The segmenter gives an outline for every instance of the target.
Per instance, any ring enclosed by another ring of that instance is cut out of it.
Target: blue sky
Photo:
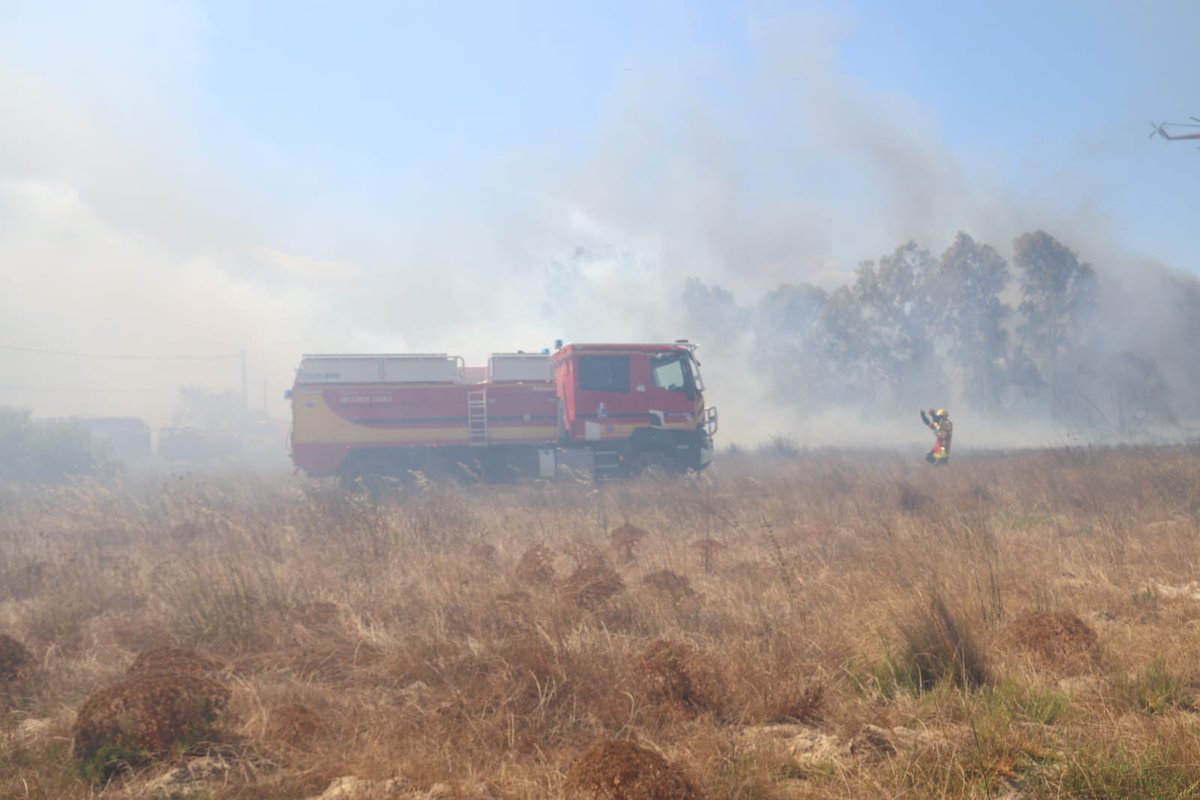
[[[746,97],[761,56],[760,41],[774,27],[823,25],[839,71],[881,96],[908,99],[952,157],[995,174],[1013,198],[1065,209],[1087,206],[1110,215],[1125,244],[1135,251],[1196,270],[1190,227],[1200,165],[1187,146],[1145,141],[1148,122],[1200,115],[1200,100],[1192,87],[1191,34],[1200,28],[1200,4],[1185,2],[1132,4],[1111,2],[905,3],[860,1],[833,5],[770,3],[478,3],[218,4],[201,5],[195,71],[203,135],[234,160],[269,157],[287,172],[299,167],[319,190],[407,206],[402,184],[450,182],[472,197],[472,174],[514,157],[584,160],[621,87],[640,77],[683,82],[683,89],[733,115],[768,115],[775,96]],[[888,105],[881,105],[878,118],[861,122],[889,128]]]
[[[1007,252],[1012,236],[1041,226],[1107,269],[1134,273],[1146,259],[1200,273],[1193,219],[1200,197],[1200,154],[1187,144],[1148,140],[1149,122],[1200,117],[1193,54],[1200,4],[1191,2],[756,2],[457,3],[447,2],[0,2],[0,274],[13,288],[0,303],[0,344],[140,354],[250,352],[253,373],[282,386],[302,350],[449,350],[471,356],[563,338],[675,337],[677,288],[688,275],[729,287],[746,303],[784,282],[842,283],[859,260],[879,256],[910,237],[939,252],[963,229]],[[0,354],[26,390],[0,388],[0,400],[77,414],[69,393],[39,393],[58,369]],[[65,366],[102,387],[104,364],[83,361]],[[174,390],[166,381],[153,387],[160,417]]]
[[[983,156],[1000,161],[1017,196],[1044,191],[1064,203],[1090,203],[1111,210],[1117,224],[1127,229],[1129,246],[1195,270],[1200,268],[1189,228],[1200,196],[1200,161],[1184,146],[1145,141],[1149,121],[1190,121],[1200,104],[1194,81],[1194,32],[1200,29],[1200,4],[1185,2],[1059,2],[893,4],[881,2],[855,4],[859,27],[846,39],[843,52],[847,68],[871,85],[909,94],[935,117],[945,142],[964,157]],[[1064,171],[1076,180],[1047,187],[1043,180]]]

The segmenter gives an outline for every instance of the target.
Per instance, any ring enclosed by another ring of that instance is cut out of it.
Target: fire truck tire
[[[634,475],[652,478],[662,478],[674,476],[680,474],[682,470],[677,460],[667,453],[655,450],[647,450],[637,454],[630,460],[630,473]]]
[[[430,461],[422,471],[429,480],[439,483],[467,486],[479,483],[480,465],[473,460],[449,458]]]
[[[357,494],[364,494],[375,500],[381,499],[390,493],[396,492],[402,485],[406,476],[398,474],[395,465],[382,458],[368,458],[360,461],[339,476],[339,485],[343,490]]]

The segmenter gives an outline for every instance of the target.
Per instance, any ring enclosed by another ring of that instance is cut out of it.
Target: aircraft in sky
[[[1195,123],[1171,123],[1165,122],[1157,124],[1151,123],[1152,127],[1151,137],[1157,135],[1166,140],[1172,141],[1177,140],[1200,140],[1200,132],[1175,134],[1171,134],[1168,130],[1170,128],[1200,128],[1200,118],[1192,117]]]

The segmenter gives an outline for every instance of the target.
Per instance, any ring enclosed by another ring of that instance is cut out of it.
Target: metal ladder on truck
[[[485,388],[469,389],[467,397],[467,405],[468,441],[471,446],[486,446],[488,442],[488,426],[487,393]]]

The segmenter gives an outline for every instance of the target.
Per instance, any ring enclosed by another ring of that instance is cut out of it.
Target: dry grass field
[[[578,798],[582,799],[904,797],[1192,797],[1200,792],[1200,449],[1054,450],[961,458],[943,471],[891,454],[802,453],[791,457],[726,457],[699,479],[469,487],[429,486],[379,504],[291,476],[186,476],[42,490],[0,490],[0,798]]]

